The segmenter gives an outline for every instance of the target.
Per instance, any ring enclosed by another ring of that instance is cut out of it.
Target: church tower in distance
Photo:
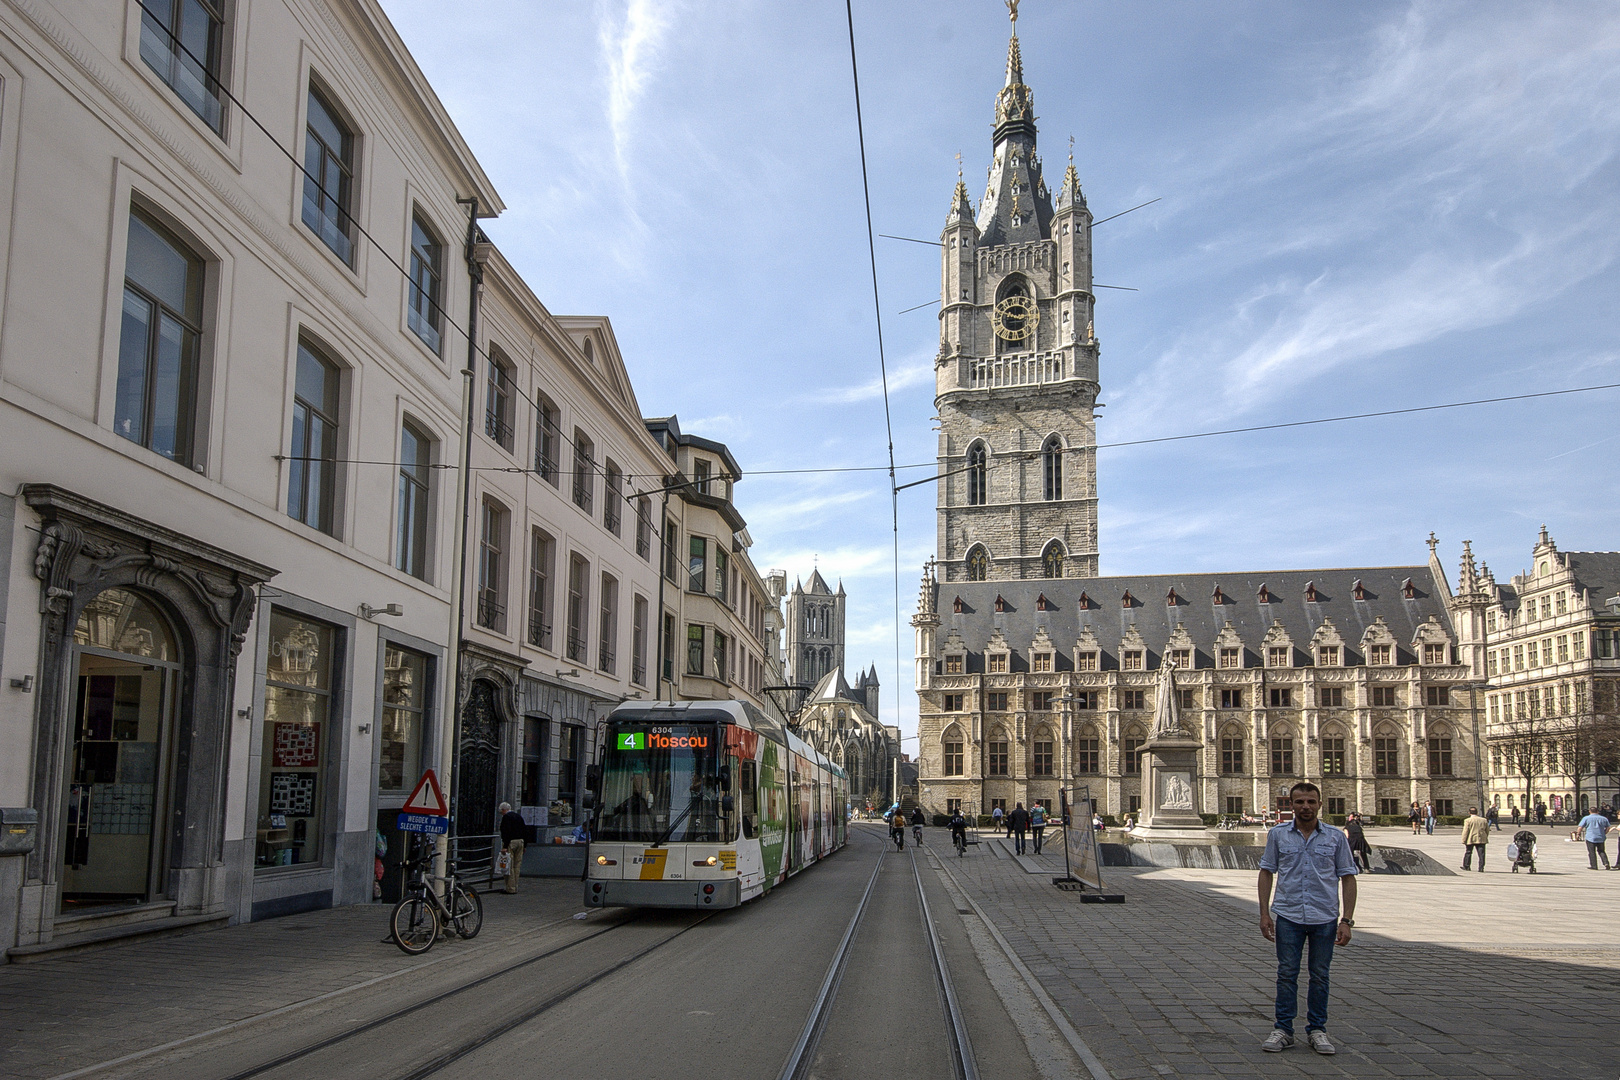
[[[936,406],[939,420],[938,575],[941,582],[1095,576],[1098,572],[1095,431],[1099,344],[1094,333],[1090,214],[1071,158],[1054,202],[1042,175],[1031,89],[1023,81],[1015,2],[1008,2],[1014,18],[1004,85],[995,99],[994,155],[986,191],[976,215],[960,177],[942,234],[941,346],[936,359]]]

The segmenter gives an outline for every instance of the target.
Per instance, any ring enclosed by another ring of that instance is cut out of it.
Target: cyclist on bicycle
[[[965,851],[965,835],[967,824],[966,820],[961,811],[957,810],[949,822],[949,828],[952,839],[960,857]]]
[[[890,837],[896,843],[897,849],[903,849],[904,844],[906,820],[902,810],[897,806],[889,813]]]
[[[922,838],[922,831],[925,820],[924,814],[920,807],[914,808],[911,818],[911,822],[913,829],[914,841],[921,846]]]

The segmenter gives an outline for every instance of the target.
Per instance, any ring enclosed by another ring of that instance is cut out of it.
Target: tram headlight
[[[604,866],[607,865],[608,861],[605,855],[599,855],[596,861],[600,865]]]
[[[706,860],[706,865],[712,867],[718,865],[719,860],[718,860],[717,856],[710,855]]]

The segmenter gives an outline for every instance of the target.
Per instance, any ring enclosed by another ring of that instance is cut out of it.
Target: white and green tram
[[[598,774],[592,774],[600,808],[593,826],[584,891],[587,906],[734,907],[760,895],[847,843],[847,775],[810,745],[746,701],[695,701],[674,703],[626,702],[607,717]]]

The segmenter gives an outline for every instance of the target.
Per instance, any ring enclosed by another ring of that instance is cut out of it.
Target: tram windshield
[[[623,723],[609,726],[603,762],[601,813],[593,832],[593,840],[650,843],[667,842],[725,842],[719,772],[724,728],[712,724],[662,725]]]

